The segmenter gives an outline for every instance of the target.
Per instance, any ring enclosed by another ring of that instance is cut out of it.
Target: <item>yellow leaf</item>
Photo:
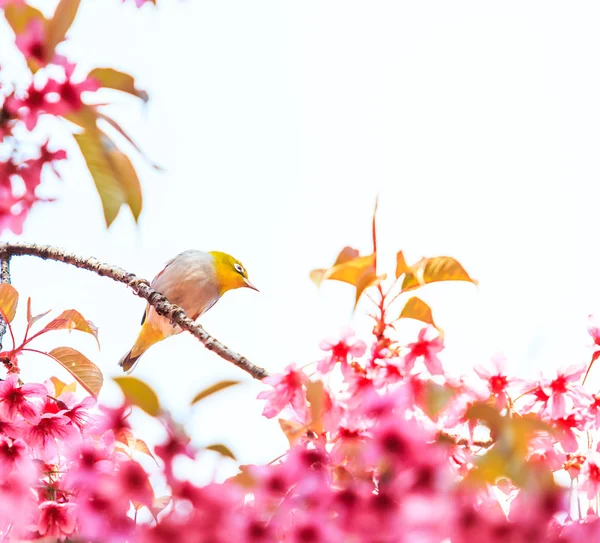
[[[98,367],[81,353],[73,348],[67,347],[59,347],[50,351],[48,354],[60,363],[92,396],[97,397],[101,389],[103,382],[103,378],[102,373]]]
[[[411,297],[404,306],[398,318],[400,319],[405,318],[411,318],[435,326],[431,308],[424,301],[417,297]]]
[[[425,413],[433,420],[435,420],[439,414],[448,404],[451,399],[456,395],[456,391],[450,388],[438,384],[432,381],[425,381],[423,389],[423,402],[422,407]]]
[[[326,269],[315,269],[310,272],[310,278],[316,285],[318,287],[320,286],[324,276]]]
[[[41,12],[37,9],[25,3],[21,4],[17,3],[9,3],[4,9],[4,15],[14,32],[18,35],[23,33],[30,22],[35,19],[40,20],[45,27],[48,22]]]
[[[290,447],[293,447],[300,437],[305,434],[307,430],[306,426],[300,423],[286,420],[282,419],[278,419],[278,421],[282,430],[286,436],[290,444]]]
[[[307,400],[310,406],[310,411],[311,421],[308,427],[318,435],[319,435],[323,432],[322,417],[324,398],[324,385],[322,381],[319,380],[315,381],[310,381],[306,387],[307,393]]]
[[[204,448],[211,451],[216,452],[222,456],[230,458],[234,460],[237,460],[235,456],[231,450],[226,446],[222,444],[213,444]]]
[[[239,465],[240,472],[234,476],[227,479],[226,482],[231,482],[237,484],[242,487],[247,489],[251,488],[255,486],[256,482],[255,478],[251,475],[247,465]]]
[[[144,91],[136,88],[134,78],[130,75],[111,68],[96,68],[89,73],[89,77],[96,79],[102,87],[121,91],[130,94],[139,98],[146,102],[149,100],[148,94]]]
[[[0,310],[4,316],[5,316],[9,323],[15,318],[18,302],[18,292],[10,283],[0,283]]]
[[[371,286],[375,284],[379,281],[385,279],[385,275],[378,277],[375,272],[375,268],[367,268],[359,280],[356,286],[355,305],[355,309],[361,296],[366,289]]]
[[[451,257],[442,256],[422,259],[416,264],[411,267],[412,272],[406,274],[402,286],[402,291],[406,292],[422,285],[443,281],[465,281],[477,284],[477,281],[471,278],[459,262]]]
[[[91,335],[95,338],[100,348],[98,337],[98,329],[91,321],[87,321],[78,311],[72,309],[63,311],[60,315],[48,323],[43,330],[57,330],[62,329],[82,331]]]
[[[49,62],[54,56],[54,52],[57,45],[64,40],[66,34],[73,22],[77,13],[80,4],[80,0],[60,0],[53,17],[49,22],[47,28],[45,44],[45,60]]]
[[[375,255],[367,255],[369,256],[358,257],[352,260],[349,260],[334,266],[326,271],[323,280],[336,280],[348,283],[356,286],[359,282],[367,270],[372,270],[373,275],[375,272],[374,267],[375,259]]]
[[[122,205],[126,202],[127,197],[119,179],[118,173],[115,169],[110,159],[104,144],[101,139],[100,132],[96,130],[86,130],[79,134],[74,134],[74,137],[82,153],[95,184],[102,203],[106,224],[110,226],[118,214]]]
[[[130,208],[133,216],[137,222],[142,209],[142,192],[140,182],[136,171],[130,159],[125,154],[118,150],[114,149],[110,155],[115,169],[118,171],[120,184],[125,194],[125,202]]]
[[[191,406],[195,404],[201,400],[217,392],[230,387],[236,385],[241,382],[237,380],[224,380],[214,384],[203,390],[196,395],[191,402]]]
[[[397,254],[396,270],[395,274],[398,279],[401,275],[410,273],[410,268],[407,264],[403,255],[403,251],[399,251]]]
[[[116,436],[115,436],[117,440],[123,444],[132,452],[137,451],[142,453],[150,457],[158,464],[157,460],[151,452],[146,442],[140,439],[136,438],[131,430],[127,429],[120,429]]]
[[[54,376],[50,377],[50,379],[53,384],[55,392],[53,396],[57,397],[62,393],[66,385],[66,384],[56,377]]]
[[[150,386],[138,378],[130,376],[123,376],[121,377],[114,377],[113,379],[121,389],[126,399],[130,404],[138,406],[149,415],[155,417],[161,412],[159,401],[157,396]]]

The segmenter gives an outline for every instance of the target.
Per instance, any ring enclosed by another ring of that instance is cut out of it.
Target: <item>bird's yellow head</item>
[[[236,259],[229,254],[217,251],[212,251],[209,253],[213,256],[215,263],[215,267],[216,277],[219,285],[220,295],[230,290],[244,287],[259,291],[249,280],[247,272],[244,266]]]

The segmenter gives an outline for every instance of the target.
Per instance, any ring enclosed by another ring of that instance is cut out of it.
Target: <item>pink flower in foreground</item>
[[[77,111],[84,105],[81,97],[84,92],[95,92],[100,88],[100,84],[94,78],[87,78],[79,82],[74,82],[69,73],[63,82],[58,82],[53,80],[48,83],[48,92],[54,93],[58,95],[58,100],[54,105],[53,113],[60,115],[65,115]]]
[[[489,367],[481,365],[475,365],[474,370],[481,379],[485,381],[490,393],[496,397],[497,401],[497,407],[500,409],[506,407],[507,397],[506,390],[510,383],[510,379],[506,374],[505,368],[506,358],[499,356],[495,356],[491,361]]]
[[[28,460],[28,454],[27,444],[21,439],[14,440],[0,435],[0,477],[5,478],[14,468],[24,463]]]
[[[39,516],[37,524],[37,528],[41,536],[55,538],[62,540],[71,535],[75,529],[76,524],[73,512],[76,504],[68,503],[58,503],[55,501],[45,501],[39,505]]]
[[[42,64],[46,64],[45,53],[45,34],[43,22],[38,18],[33,18],[28,23],[23,32],[17,35],[16,40],[17,47],[27,59],[34,59]]]
[[[11,421],[18,414],[28,421],[33,421],[38,417],[40,408],[37,404],[33,403],[29,398],[41,398],[45,397],[47,392],[44,386],[40,384],[26,384],[22,386],[18,386],[18,377],[15,373],[7,376],[5,380],[0,383],[0,413]]]
[[[586,407],[591,401],[591,395],[584,391],[582,387],[576,384],[586,370],[586,364],[571,366],[557,372],[557,376],[552,380],[545,380],[541,383],[544,393],[549,396],[545,409],[545,413],[551,418],[556,419],[565,417],[567,410],[566,399],[569,398],[573,404],[568,407]]]
[[[597,453],[592,453],[585,462],[581,470],[581,474],[583,481],[581,485],[581,489],[587,492],[588,499],[591,500],[600,492],[600,455]]]
[[[422,357],[427,370],[433,375],[439,375],[443,374],[442,364],[437,355],[444,348],[444,344],[442,338],[438,336],[430,340],[426,338],[429,328],[423,328],[419,333],[417,341],[406,346],[409,351],[404,357],[405,369],[409,372],[413,367],[417,358]]]
[[[308,411],[305,392],[303,387],[309,382],[308,377],[300,370],[296,369],[295,364],[289,364],[282,374],[272,375],[263,379],[263,383],[273,386],[273,390],[265,391],[261,392],[257,397],[259,399],[266,399],[266,404],[262,415],[268,418],[272,418],[279,414],[289,402],[299,416],[304,422],[308,417]]]
[[[57,440],[62,444],[68,447],[78,437],[78,433],[75,427],[71,424],[71,420],[64,415],[64,411],[55,414],[51,413],[46,413],[41,416],[37,423],[31,426],[27,437],[27,441],[31,448],[37,451],[42,459],[48,461],[55,459],[58,452],[58,447]]]
[[[329,353],[328,357],[318,362],[317,370],[322,374],[328,373],[332,370],[336,363],[346,364],[349,357],[362,357],[366,351],[366,345],[363,341],[354,339],[355,335],[353,331],[347,327],[343,331],[339,340],[326,340],[320,343],[320,349]]]
[[[6,108],[9,113],[23,122],[27,130],[31,131],[36,127],[39,116],[45,113],[54,113],[56,105],[49,100],[49,96],[52,86],[53,80],[50,81],[41,87],[37,82],[32,82],[28,88],[23,98],[11,97],[6,101]]]

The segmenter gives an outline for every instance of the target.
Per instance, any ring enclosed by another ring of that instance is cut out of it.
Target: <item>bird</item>
[[[205,252],[191,249],[183,252],[172,258],[151,282],[151,287],[166,297],[168,301],[181,307],[194,321],[207,311],[228,291],[241,288],[248,288],[259,291],[250,281],[245,267],[237,259],[226,253],[218,251]],[[166,318],[160,315],[148,303],[141,321],[141,329],[133,346],[119,361],[119,365],[127,375],[134,370],[140,358],[150,347],[166,338],[182,331],[178,325],[174,325]]]

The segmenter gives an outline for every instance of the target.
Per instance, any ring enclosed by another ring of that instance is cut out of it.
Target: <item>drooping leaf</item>
[[[403,251],[398,251],[396,258],[396,270],[395,274],[397,279],[404,274],[410,273],[410,268],[407,264],[403,255]]]
[[[226,446],[222,444],[214,444],[206,447],[204,449],[219,453],[222,456],[230,458],[234,460],[237,460],[235,456],[231,450]]]
[[[62,329],[73,330],[78,330],[92,335],[96,339],[99,348],[100,346],[98,338],[98,329],[91,321],[87,321],[78,311],[72,309],[63,311],[61,314],[47,324],[42,331],[58,330]]]
[[[309,428],[319,435],[323,432],[322,418],[324,401],[324,383],[320,380],[315,381],[310,381],[306,387],[307,393],[307,400],[310,406],[310,421]]]
[[[86,130],[79,134],[74,134],[74,137],[82,153],[95,184],[102,203],[106,223],[107,227],[110,226],[118,214],[122,205],[127,201],[127,197],[123,188],[119,180],[118,173],[108,157],[107,151],[101,139],[99,131],[95,130]]]
[[[0,283],[0,310],[10,324],[15,317],[18,303],[18,292],[10,283]]]
[[[125,154],[120,151],[115,149],[110,154],[114,168],[118,171],[120,184],[125,194],[125,202],[130,208],[136,223],[139,218],[142,208],[142,191],[139,179],[136,171],[130,159]]]
[[[27,305],[27,320],[28,324],[30,327],[34,324],[39,320],[47,315],[52,310],[49,310],[43,313],[38,315],[32,316],[31,307],[31,298],[28,298]]]
[[[96,79],[102,87],[121,91],[130,94],[139,98],[146,102],[149,100],[148,94],[144,91],[136,88],[135,82],[134,78],[130,75],[111,68],[96,68],[89,73],[89,77]]]
[[[48,353],[51,357],[55,358],[92,396],[97,397],[101,389],[103,382],[103,377],[102,373],[98,367],[80,352],[70,347],[59,347],[52,350]]]
[[[98,118],[101,119],[107,123],[113,128],[124,138],[128,141],[128,142],[140,155],[150,166],[156,170],[161,171],[164,169],[154,162],[146,155],[135,141],[131,137],[115,120],[101,112],[96,111]]]
[[[287,438],[291,447],[293,447],[300,437],[306,433],[307,427],[303,424],[293,421],[282,419],[277,419],[283,432]]]
[[[155,417],[161,412],[159,401],[157,395],[150,386],[138,378],[130,376],[113,377],[113,379],[121,389],[127,401],[131,404],[139,407],[149,415]]]
[[[405,292],[426,284],[443,281],[465,281],[477,284],[477,281],[470,277],[466,271],[456,259],[446,256],[435,257],[422,259],[416,264],[411,267],[411,273],[406,274],[401,288]]]
[[[240,381],[236,380],[223,380],[208,387],[197,394],[192,400],[191,405],[195,404],[201,400],[215,393],[240,383]]]
[[[52,18],[48,23],[47,27],[45,45],[45,60],[49,62],[53,58],[55,49],[58,44],[63,41],[67,32],[71,26],[75,18],[80,4],[80,0],[60,0],[58,5]]]
[[[398,318],[398,319],[407,318],[414,319],[435,326],[430,306],[418,297],[411,297],[404,306]]]

